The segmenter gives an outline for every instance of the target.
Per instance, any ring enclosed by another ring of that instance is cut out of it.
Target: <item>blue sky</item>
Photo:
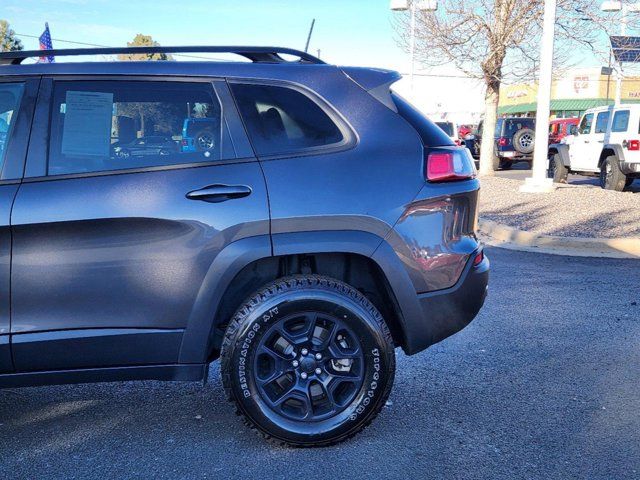
[[[386,67],[408,71],[408,55],[396,46],[394,30],[391,23],[393,13],[389,9],[389,0],[243,0],[185,0],[181,2],[161,0],[1,0],[0,17],[8,20],[15,31],[21,34],[39,35],[48,20],[53,38],[123,47],[138,33],[150,34],[163,45],[178,45],[199,44],[276,45],[303,49],[311,20],[315,18],[316,22],[309,50],[314,54],[321,48],[321,56],[332,63]],[[37,39],[21,37],[26,48],[38,48]],[[54,48],[78,46],[54,41]]]

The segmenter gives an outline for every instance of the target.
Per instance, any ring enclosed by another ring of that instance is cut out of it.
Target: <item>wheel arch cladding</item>
[[[411,280],[392,248],[377,235],[364,232],[346,231],[306,232],[273,235],[274,256],[266,237],[253,237],[232,243],[222,252],[211,266],[199,293],[187,325],[180,352],[180,362],[187,363],[202,362],[216,358],[226,323],[246,298],[267,283],[283,276],[299,273],[317,273],[335,278],[351,285],[363,292],[384,316],[396,344],[405,348],[407,343],[406,335],[407,327],[405,318],[419,319],[420,307]]]
[[[603,149],[600,156],[598,164],[598,168],[601,168],[602,164],[603,164],[604,160],[610,156],[614,156],[620,161],[624,161],[624,156],[622,146],[613,144],[611,145],[608,144],[603,146]]]

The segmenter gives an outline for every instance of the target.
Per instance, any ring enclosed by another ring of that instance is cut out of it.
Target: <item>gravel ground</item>
[[[552,256],[487,248],[492,265],[490,295],[478,318],[460,333],[411,358],[398,353],[398,371],[389,404],[369,428],[346,443],[322,449],[294,449],[274,447],[243,427],[224,399],[217,363],[212,366],[208,385],[136,382],[0,390],[0,479],[202,479],[290,479],[294,478],[367,479],[445,478],[450,479],[638,479],[640,475],[640,287],[637,274],[640,261]]]
[[[523,181],[509,178],[493,177],[481,177],[482,188],[480,198],[480,217],[524,230],[542,234],[572,237],[640,237],[640,194],[636,191],[615,192],[604,190],[593,184],[561,184],[553,193],[544,194],[520,193],[519,188]]]

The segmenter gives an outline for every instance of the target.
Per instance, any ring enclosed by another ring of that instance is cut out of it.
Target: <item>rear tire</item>
[[[564,164],[560,155],[561,154],[554,154],[549,161],[548,177],[553,179],[553,183],[567,183],[567,181],[569,170]]]
[[[608,156],[603,162],[601,166],[600,177],[600,184],[603,189],[617,191],[623,191],[625,187],[627,179],[626,175],[620,170],[617,157],[613,156]]]
[[[247,424],[267,438],[283,444],[302,447],[331,445],[351,437],[369,424],[384,406],[392,387],[395,370],[394,345],[389,331],[380,313],[361,293],[345,283],[320,275],[297,275],[274,281],[247,299],[232,318],[225,332],[221,354],[222,379],[227,396]]]
[[[513,166],[513,162],[512,160],[508,160],[500,159],[499,162],[499,169],[504,170],[510,170]]]

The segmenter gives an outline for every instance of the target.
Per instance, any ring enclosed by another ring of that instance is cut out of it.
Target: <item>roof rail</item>
[[[0,52],[0,65],[18,65],[28,58],[55,56],[107,55],[122,54],[146,54],[169,53],[232,53],[248,59],[255,63],[299,63],[322,64],[326,63],[314,56],[302,51],[288,48],[272,47],[238,46],[176,46],[172,47],[158,46],[148,47],[119,47],[60,49],[24,51]],[[289,61],[282,57],[282,54],[300,57],[297,62]]]

